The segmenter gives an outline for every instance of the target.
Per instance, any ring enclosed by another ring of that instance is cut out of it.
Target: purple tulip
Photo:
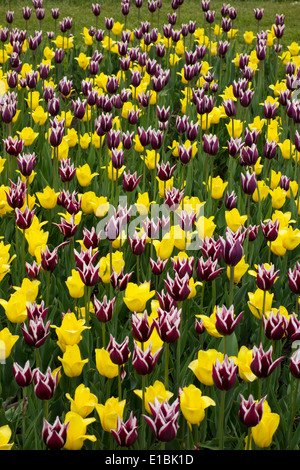
[[[242,394],[240,394],[241,400],[238,416],[240,420],[245,426],[249,427],[253,427],[260,423],[263,415],[263,404],[266,398],[267,397],[263,397],[257,404],[252,395],[250,395],[247,401]]]
[[[179,402],[178,397],[171,406],[166,399],[163,403],[160,403],[156,397],[154,403],[155,404],[149,403],[150,411],[151,409],[152,418],[145,415],[143,416],[156,438],[160,441],[165,442],[169,442],[176,438],[178,428],[179,406]]]
[[[226,354],[222,363],[221,364],[217,357],[215,365],[213,363],[212,376],[214,384],[219,390],[226,391],[230,390],[235,385],[237,376],[237,370],[238,366],[234,362],[232,358],[229,360]]]

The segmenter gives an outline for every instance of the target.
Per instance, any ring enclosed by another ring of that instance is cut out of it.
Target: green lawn
[[[233,26],[238,30],[238,42],[243,43],[242,37],[245,30],[252,30],[256,32],[257,26],[252,9],[257,7],[265,9],[264,16],[260,24],[262,29],[269,29],[274,22],[276,13],[286,15],[286,27],[282,41],[285,47],[293,41],[300,41],[299,23],[300,13],[300,2],[285,1],[281,2],[271,1],[244,1],[239,0],[229,3],[237,9],[238,14]],[[66,16],[72,17],[74,24],[74,34],[79,33],[84,26],[97,25],[92,10],[92,1],[84,0],[44,0],[46,15],[42,23],[43,31],[54,30],[54,21],[51,15],[51,8],[60,8],[60,20]],[[1,3],[0,24],[6,25],[5,13],[9,8],[15,12],[13,26],[25,28],[25,22],[22,16],[22,6],[32,6],[31,0],[7,0]],[[186,23],[191,19],[197,21],[197,26],[202,27],[203,23],[203,16],[200,0],[186,0],[177,12],[180,17],[180,23]],[[98,21],[98,27],[104,28],[104,17],[112,17],[117,21],[124,23],[124,17],[121,13],[121,0],[103,0],[98,2],[101,6],[101,14]],[[131,0],[130,14],[127,18],[127,26],[132,28],[138,26],[138,16],[135,1]],[[147,0],[144,0],[141,10],[141,19],[149,21],[156,26],[158,18],[157,13],[152,16],[148,10]],[[167,13],[172,12],[170,0],[163,0],[163,5],[159,13],[159,26],[167,22]],[[220,23],[221,17],[220,12],[223,0],[211,0],[211,9],[216,10],[216,23]],[[29,34],[40,27],[34,11],[28,25]]]

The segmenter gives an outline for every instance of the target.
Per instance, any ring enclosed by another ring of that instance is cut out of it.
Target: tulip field
[[[2,1],[0,29],[0,450],[73,450],[189,452],[204,450],[299,450],[300,423],[300,35],[292,24],[292,2],[240,2],[234,5],[212,0],[128,0],[94,3],[87,1],[68,3],[68,14],[59,0]]]

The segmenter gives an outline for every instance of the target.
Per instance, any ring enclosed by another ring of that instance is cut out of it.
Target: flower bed
[[[224,4],[217,14],[211,1],[202,0],[199,25],[192,17],[187,24],[180,23],[180,13],[186,6],[182,0],[172,0],[166,19],[160,16],[161,0],[121,2],[124,24],[106,16],[104,29],[99,28],[100,4],[90,4],[95,26],[86,26],[78,35],[72,35],[73,17],[60,18],[59,9],[51,9],[54,32],[43,31],[44,7],[42,0],[33,0],[33,7],[22,8],[25,25],[35,13],[41,26],[32,36],[14,26],[14,12],[7,10],[6,25],[0,29],[1,50],[0,103],[2,155],[0,162],[1,305],[0,318],[0,448],[22,450],[60,449],[75,450],[136,450],[265,449],[299,449],[299,321],[300,270],[299,255],[300,110],[300,54],[296,41],[285,48],[280,44],[285,31],[285,16],[277,13],[268,31],[260,29],[263,8],[248,12],[256,18],[258,30],[245,32],[243,48],[237,42],[239,15],[235,7]],[[131,10],[138,11],[139,27],[130,27]],[[145,7],[151,14],[155,24],[141,19]]]

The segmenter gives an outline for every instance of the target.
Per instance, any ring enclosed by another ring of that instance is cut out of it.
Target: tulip
[[[265,315],[262,318],[263,326],[266,337],[271,340],[278,340],[282,339],[285,333],[286,329],[288,325],[288,319],[284,316],[280,314],[280,310],[278,310],[275,316],[273,310],[269,315],[267,319]]]
[[[67,345],[72,345],[77,344],[81,341],[82,337],[82,332],[88,328],[85,324],[85,320],[81,319],[77,319],[73,312],[69,312],[62,315],[62,322],[60,326],[52,325],[56,332],[58,339],[58,344],[62,351],[65,351]]]
[[[284,356],[280,357],[273,361],[272,356],[273,349],[272,345],[266,353],[263,349],[261,342],[258,349],[254,344],[253,351],[253,358],[250,367],[253,373],[259,378],[264,378],[268,377],[283,360]]]
[[[83,446],[85,440],[88,440],[92,442],[96,441],[96,435],[90,435],[86,434],[87,426],[95,421],[95,418],[83,418],[77,413],[69,410],[65,417],[64,423],[67,424],[68,422],[67,439],[64,448],[68,450],[80,450]]]
[[[197,269],[197,276],[199,280],[207,282],[208,281],[212,281],[222,272],[224,268],[221,268],[217,269],[218,261],[218,259],[217,259],[213,261],[211,257],[209,257],[205,261],[203,257],[198,258]]]
[[[29,386],[32,382],[33,378],[32,370],[31,369],[29,360],[27,360],[23,369],[18,363],[14,362],[13,365],[13,371],[16,382],[19,387],[25,387]]]
[[[119,366],[123,366],[128,360],[130,354],[129,345],[128,347],[129,341],[129,337],[127,336],[121,344],[119,344],[115,341],[114,337],[110,334],[110,340],[107,349],[110,355],[110,359],[111,359],[113,363]]]
[[[112,397],[106,400],[105,404],[96,404],[96,410],[99,416],[104,431],[109,432],[113,430],[117,430],[118,426],[118,416],[123,420],[123,415],[124,409],[126,402],[126,400],[119,401],[119,398]]]
[[[119,370],[118,366],[111,361],[109,352],[106,349],[102,348],[100,349],[96,349],[95,351],[96,363],[96,367],[100,375],[101,375],[110,379],[116,377],[118,377],[119,371]]]
[[[229,360],[227,355],[225,355],[222,364],[217,357],[215,364],[213,364],[212,375],[213,381],[215,386],[219,389],[223,391],[227,391],[231,389],[235,384],[236,380],[237,368],[238,366],[235,364],[233,359]]]
[[[53,377],[53,375],[49,366],[45,374],[43,374],[38,368],[34,369],[33,373],[34,387],[34,392],[37,397],[42,400],[50,400],[54,396],[58,383],[59,371],[57,371]]]
[[[173,343],[179,338],[180,334],[180,330],[181,316],[182,310],[174,307],[170,310],[166,311],[160,308],[157,308],[158,318],[153,320],[155,326],[162,341],[169,343]]]
[[[74,398],[71,397],[69,393],[66,393],[66,398],[71,401],[71,406],[70,411],[74,412],[78,414],[83,418],[85,418],[95,410],[95,406],[98,402],[97,396],[91,393],[89,387],[87,387],[83,384],[80,384],[76,389],[74,394]]]
[[[270,290],[272,287],[277,278],[277,276],[279,272],[279,270],[274,271],[276,270],[275,269],[274,265],[271,265],[268,269],[264,264],[262,265],[258,265],[257,270],[256,284],[258,288],[264,291]]]
[[[52,426],[44,417],[43,421],[42,438],[46,446],[51,450],[59,450],[64,447],[67,439],[67,434],[69,423],[62,424],[58,416],[57,416]]]
[[[129,282],[127,285],[124,295],[124,301],[126,305],[131,312],[144,312],[147,301],[151,299],[155,295],[155,291],[150,291],[150,283],[146,282],[139,285]]]
[[[259,423],[255,426],[251,428],[251,434],[253,439],[255,443],[258,447],[263,448],[269,447],[272,441],[273,436],[279,425],[280,420],[280,416],[276,413],[272,413],[269,405],[265,399],[263,406],[263,413],[262,418]]]
[[[241,400],[238,416],[240,420],[245,426],[249,427],[253,427],[260,423],[263,415],[263,404],[266,398],[267,397],[263,397],[257,404],[254,400],[253,396],[250,394],[247,401],[242,394],[240,394]]]
[[[133,412],[131,412],[128,420],[125,422],[118,416],[117,430],[111,429],[111,433],[119,446],[124,447],[129,447],[133,445],[137,439],[137,419],[133,416]]]
[[[241,320],[242,316],[243,316],[243,312],[239,313],[239,315],[234,319],[234,307],[232,304],[228,310],[224,304],[221,308],[217,305],[216,312],[216,323],[215,325],[217,330],[221,335],[226,336],[232,334]]]
[[[179,406],[180,406],[178,398],[175,400],[171,406],[167,400],[161,404],[155,397],[154,405],[150,403],[149,405],[153,418],[143,415],[143,416],[156,438],[157,439],[163,442],[169,442],[176,438],[178,427]]]
[[[203,396],[201,390],[192,384],[185,387],[180,391],[179,400],[180,398],[180,408],[191,430],[193,424],[199,426],[205,417],[205,409],[211,406],[215,406],[216,404],[214,400],[207,396]]]
[[[300,263],[298,262],[297,261],[293,269],[289,268],[287,275],[288,275],[288,285],[291,291],[297,295],[299,296],[300,294]]]
[[[143,343],[144,342],[148,341],[153,331],[155,325],[154,321],[150,322],[148,317],[147,314],[147,310],[146,310],[141,314],[135,313],[131,316],[132,334],[135,341]]]
[[[9,426],[8,425],[4,425],[0,427],[0,450],[11,450],[11,449],[14,444],[15,443],[9,443],[10,437],[11,439],[12,432]]]
[[[88,362],[88,358],[83,360],[81,358],[80,350],[78,344],[72,345],[66,345],[66,347],[62,358],[58,357],[63,366],[64,372],[68,377],[78,377],[82,372],[83,366]]]
[[[200,382],[206,385],[213,385],[212,370],[217,358],[222,362],[224,358],[224,354],[212,349],[204,351],[205,350],[199,350],[197,359],[191,362],[188,367],[192,370],[195,375]]]
[[[160,347],[152,356],[151,347],[152,349],[152,341],[149,345],[145,351],[142,351],[134,341],[134,350],[132,358],[132,364],[137,373],[143,376],[148,375],[152,372],[156,364],[160,354],[162,350]]]

